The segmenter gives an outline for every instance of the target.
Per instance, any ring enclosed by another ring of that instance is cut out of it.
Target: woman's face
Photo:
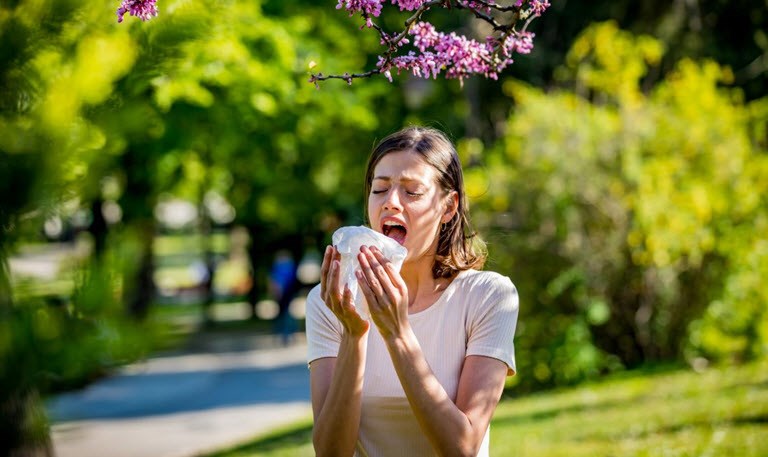
[[[373,229],[394,239],[409,250],[406,261],[411,261],[436,252],[438,231],[446,209],[445,192],[438,187],[436,171],[432,166],[423,161],[419,154],[409,150],[388,153],[381,158],[374,170],[370,194],[368,198],[368,217]]]

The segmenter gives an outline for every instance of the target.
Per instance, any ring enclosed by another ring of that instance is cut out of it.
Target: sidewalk
[[[242,335],[210,335],[196,340],[187,352],[151,358],[142,363],[126,367],[114,376],[98,382],[81,391],[61,395],[50,400],[47,407],[53,423],[52,432],[57,457],[188,457],[238,444],[277,427],[311,417],[309,389],[309,374],[306,364],[306,343],[303,336],[298,334],[295,342],[288,346],[281,346],[275,337],[267,335]]]

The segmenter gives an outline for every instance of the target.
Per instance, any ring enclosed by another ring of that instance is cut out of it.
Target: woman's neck
[[[416,262],[412,262],[404,263],[400,272],[401,276],[405,282],[408,289],[409,299],[409,307],[414,307],[421,308],[420,303],[425,300],[430,304],[434,301],[435,295],[439,295],[451,281],[443,278],[434,279],[433,272],[433,268],[434,258],[423,258]]]

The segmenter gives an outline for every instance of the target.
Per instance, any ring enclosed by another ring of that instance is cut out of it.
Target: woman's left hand
[[[356,272],[359,286],[367,301],[371,317],[382,336],[386,339],[399,336],[408,326],[408,292],[406,284],[391,262],[375,247],[362,246],[358,258],[361,269]]]

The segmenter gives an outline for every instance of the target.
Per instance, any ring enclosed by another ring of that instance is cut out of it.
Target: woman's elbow
[[[345,449],[348,447],[343,445],[337,440],[328,440],[324,439],[316,433],[313,432],[313,446],[316,457],[351,457],[354,453],[354,446],[350,449]]]
[[[461,446],[457,449],[455,454],[451,454],[457,457],[477,457],[480,449],[480,445],[466,444],[468,445]]]
[[[482,444],[483,436],[479,439],[472,434],[468,436],[463,436],[458,439],[458,441],[453,443],[450,447],[450,449],[445,449],[441,452],[439,454],[444,457],[477,457]]]

